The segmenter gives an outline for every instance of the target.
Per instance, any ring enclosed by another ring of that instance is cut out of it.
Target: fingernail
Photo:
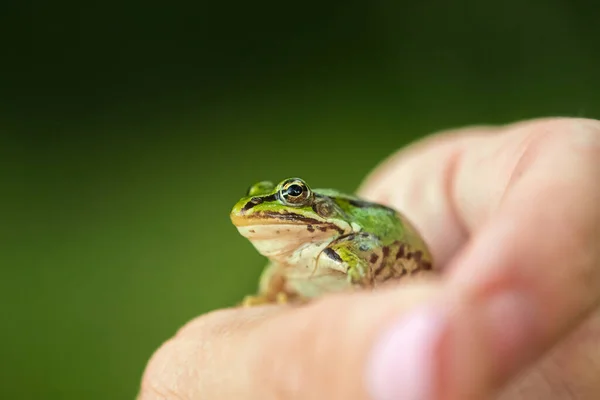
[[[432,399],[435,391],[437,364],[436,352],[448,324],[447,316],[434,308],[424,308],[414,311],[403,318],[380,336],[373,349],[370,360],[367,365],[366,378],[368,391],[373,400],[394,400],[398,399],[413,400]]]

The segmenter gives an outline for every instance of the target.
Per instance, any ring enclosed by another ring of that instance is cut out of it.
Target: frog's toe
[[[263,305],[272,303],[272,302],[267,296],[261,295],[247,295],[249,296],[245,296],[241,303],[241,307],[246,308],[250,307]]]
[[[276,302],[279,304],[288,304],[290,299],[289,300],[289,296],[284,292],[278,292],[276,296]]]
[[[295,294],[291,294],[284,292],[279,292],[273,295],[249,295],[244,298],[240,305],[240,306],[245,308],[250,307],[273,304],[284,305],[291,305],[307,303],[308,299],[301,296]]]

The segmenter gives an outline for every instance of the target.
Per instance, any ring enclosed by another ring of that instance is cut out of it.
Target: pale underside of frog
[[[245,297],[243,304],[247,306],[267,303],[304,301],[329,293],[356,288],[375,288],[388,282],[432,270],[432,260],[429,250],[418,232],[406,217],[391,208],[330,189],[311,189],[301,178],[289,178],[276,185],[266,181],[257,183],[249,188],[246,196],[240,199],[233,208],[230,215],[232,221],[242,235],[250,240],[259,253],[267,257],[269,261],[261,276],[257,295]]]

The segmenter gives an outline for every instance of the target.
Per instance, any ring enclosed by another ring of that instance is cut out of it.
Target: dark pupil
[[[294,197],[301,195],[303,190],[302,187],[296,184],[292,184],[294,185],[290,185],[287,190],[288,194]]]

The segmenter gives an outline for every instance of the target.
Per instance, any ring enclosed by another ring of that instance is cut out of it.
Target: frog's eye
[[[293,184],[289,186],[287,190],[287,193],[289,196],[296,197],[300,196],[303,192],[303,188],[299,185],[295,184]]]
[[[280,193],[281,198],[288,204],[293,205],[302,205],[311,200],[312,194],[311,190],[308,187],[302,180],[297,179],[295,180],[291,180],[282,186]]]

